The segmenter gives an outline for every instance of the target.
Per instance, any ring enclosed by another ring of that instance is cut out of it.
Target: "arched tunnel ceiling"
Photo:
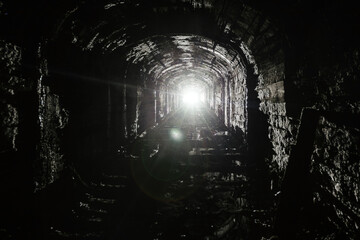
[[[127,61],[136,64],[141,63],[146,67],[147,73],[152,75],[154,79],[159,80],[159,82],[165,81],[165,84],[173,84],[186,78],[197,79],[204,81],[208,85],[214,85],[214,82],[222,81],[229,73],[233,72],[236,66],[239,65],[244,69],[244,65],[237,52],[230,48],[227,49],[206,38],[194,35],[177,35],[175,36],[155,36],[140,43],[130,50],[127,55]]]
[[[141,65],[146,74],[150,74],[151,78],[157,81],[166,81],[170,83],[178,81],[187,76],[198,78],[210,85],[218,81],[223,81],[228,75],[246,74],[245,69],[246,63],[252,64],[257,72],[257,67],[246,42],[251,34],[250,26],[255,22],[261,26],[256,31],[265,31],[264,36],[271,37],[269,23],[265,18],[259,22],[261,18],[259,13],[240,2],[230,1],[189,1],[185,0],[163,1],[114,1],[106,2],[92,1],[91,4],[84,3],[66,14],[64,19],[58,27],[55,36],[62,35],[66,37],[74,44],[81,47],[85,51],[95,51],[101,54],[119,55],[119,64],[123,62]]]

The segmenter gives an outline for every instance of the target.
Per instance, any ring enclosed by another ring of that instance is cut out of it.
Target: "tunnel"
[[[338,0],[311,1],[307,0],[158,0],[8,1],[0,0],[0,114],[1,204],[0,239],[81,240],[149,239],[153,240],[184,239],[208,240],[215,239],[264,240],[284,239],[335,240],[358,239],[360,235],[360,100],[359,96],[360,58],[360,14],[355,5]]]

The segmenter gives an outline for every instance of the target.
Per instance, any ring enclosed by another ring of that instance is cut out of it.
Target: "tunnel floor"
[[[170,115],[156,127],[148,130],[139,138],[129,145],[129,150],[120,149],[117,154],[102,160],[110,163],[100,169],[100,174],[81,186],[74,197],[75,203],[64,208],[47,221],[47,231],[51,239],[259,239],[271,236],[272,210],[272,203],[263,169],[252,162],[246,151],[246,146],[227,129],[211,110],[200,107],[191,109],[183,108]]]

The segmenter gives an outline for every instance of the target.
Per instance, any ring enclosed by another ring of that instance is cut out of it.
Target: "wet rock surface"
[[[325,116],[320,119],[315,142],[315,146],[312,158],[312,168],[311,172],[315,181],[318,181],[319,185],[315,190],[313,200],[316,205],[323,208],[327,208],[329,212],[332,212],[331,217],[327,220],[334,224],[339,232],[346,232],[346,235],[356,239],[359,228],[358,222],[360,218],[359,203],[360,194],[359,189],[360,176],[359,175],[359,128],[339,124],[333,121],[329,121]]]
[[[13,99],[15,94],[24,86],[24,80],[19,73],[22,59],[21,51],[20,47],[10,43],[0,40],[0,72],[1,76],[0,87],[0,94],[5,97],[1,99],[0,105],[1,143],[0,147],[1,151],[17,151],[16,141],[16,137],[18,133],[18,129],[19,119],[18,112],[16,104]]]

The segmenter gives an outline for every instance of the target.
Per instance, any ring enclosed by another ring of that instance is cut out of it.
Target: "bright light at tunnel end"
[[[182,97],[183,104],[188,107],[194,107],[199,106],[203,101],[204,103],[204,95],[202,90],[197,88],[191,87],[193,88],[186,88],[183,90],[181,95]]]

